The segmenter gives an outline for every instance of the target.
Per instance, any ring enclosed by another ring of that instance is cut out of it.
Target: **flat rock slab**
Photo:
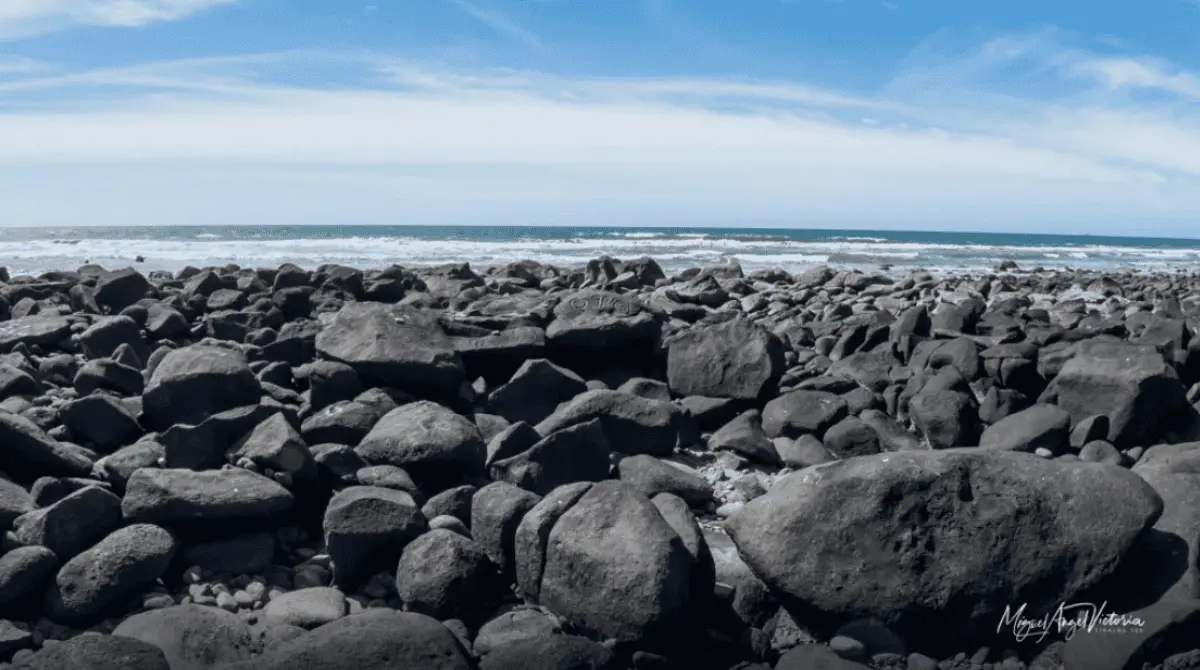
[[[19,344],[32,345],[43,345],[56,343],[64,340],[71,335],[70,323],[67,318],[55,316],[40,316],[36,315],[0,322],[0,353],[6,353]]]

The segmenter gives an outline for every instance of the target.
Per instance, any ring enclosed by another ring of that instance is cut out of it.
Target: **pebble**
[[[217,606],[229,612],[236,612],[239,608],[239,604],[235,596],[226,591],[219,594],[216,599]]]
[[[844,659],[856,661],[866,658],[866,649],[862,642],[845,636],[835,636],[829,642],[830,649]]]

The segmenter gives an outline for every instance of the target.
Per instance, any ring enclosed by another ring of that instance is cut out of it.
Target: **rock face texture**
[[[654,260],[602,257],[575,269],[526,261],[499,266],[192,268],[171,272],[86,267],[34,276],[0,276],[0,669],[132,670],[535,670],[1092,669],[1177,670],[1200,660],[1200,274],[1023,271],[1011,262],[978,277],[815,267],[798,274],[725,265],[668,272]],[[1063,603],[1105,603],[1100,623],[1069,638],[1056,624],[1036,630]]]
[[[1041,611],[1072,599],[1115,571],[1126,552],[1162,514],[1163,502],[1150,485],[1131,472],[1098,464],[1049,462],[1023,455],[956,449],[937,452],[875,455],[819,466],[790,476],[729,520],[730,534],[749,567],[795,609],[815,611],[834,620],[879,619],[909,637],[947,627],[942,636],[977,636],[994,629],[1007,604],[1028,603],[1031,611]]]

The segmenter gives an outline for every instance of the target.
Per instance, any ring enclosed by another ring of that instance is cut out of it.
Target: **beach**
[[[0,655],[14,668],[56,668],[121,657],[125,668],[333,668],[847,670],[1183,668],[1200,658],[1200,339],[1200,272],[1200,244],[1177,240],[1011,239],[984,235],[611,230],[479,232],[214,230],[127,231],[71,229],[0,239],[0,396],[0,516],[6,528],[0,558]]]

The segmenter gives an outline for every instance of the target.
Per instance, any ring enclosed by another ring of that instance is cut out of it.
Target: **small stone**
[[[223,592],[218,595],[216,599],[217,606],[232,613],[236,613],[239,608],[239,605],[234,595],[233,595],[228,592]]]
[[[183,582],[187,584],[196,584],[202,581],[203,575],[203,571],[201,567],[197,566],[191,566],[184,571],[183,578]]]
[[[144,610],[154,610],[167,608],[176,605],[175,598],[168,594],[149,594],[143,600],[142,606]]]
[[[214,606],[217,604],[217,600],[214,596],[202,594],[198,595],[192,596],[192,602],[199,605],[210,606]]]
[[[842,658],[855,661],[864,659],[866,656],[866,648],[860,641],[844,636],[835,636],[829,641],[829,648]]]
[[[232,594],[239,608],[244,608],[248,609],[253,607],[256,599],[244,590],[239,590]]]
[[[743,508],[745,504],[744,502],[729,502],[719,506],[716,511],[717,516],[724,518],[731,516]]]
[[[1039,447],[1033,452],[1037,456],[1046,459],[1053,458],[1054,454],[1051,450],[1044,447]]]
[[[293,476],[290,472],[282,471],[280,472],[276,472],[271,476],[275,481],[286,488],[292,487],[293,483]]]
[[[937,670],[939,666],[938,662],[931,658],[922,654],[917,653],[913,653],[908,656],[908,661],[907,670]]]

